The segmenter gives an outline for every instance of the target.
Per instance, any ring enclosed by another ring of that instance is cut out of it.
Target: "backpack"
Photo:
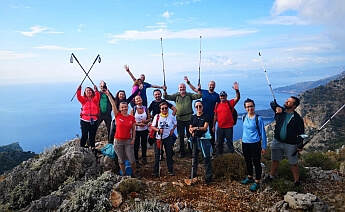
[[[133,117],[135,115],[137,108],[136,104],[133,108]],[[145,111],[146,115],[148,115],[147,113],[147,109],[146,106],[143,106],[143,110]]]
[[[232,112],[232,110],[229,102],[229,101],[227,100],[228,105],[231,113],[232,115],[233,121],[233,125],[236,125],[237,124],[238,114],[236,109],[234,107]],[[216,104],[216,110],[219,105],[219,103]]]
[[[258,119],[259,115],[256,114],[255,117],[256,121],[256,125],[258,133],[261,139],[260,127],[259,129]],[[244,114],[242,117],[242,121],[243,123],[247,114]]]
[[[106,156],[111,157],[109,158],[114,159],[116,155],[116,153],[115,153],[113,145],[108,143],[108,144],[101,149],[101,153]]]
[[[149,131],[148,141],[151,146],[153,143],[154,143],[156,134],[156,131],[153,130],[151,126],[152,126],[151,124]],[[160,116],[159,114],[156,114],[157,118],[156,122],[155,127],[158,126],[158,123]]]

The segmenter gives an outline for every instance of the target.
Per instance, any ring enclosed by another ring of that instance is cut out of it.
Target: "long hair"
[[[134,82],[133,86],[131,87],[138,86],[141,84],[142,84],[142,80],[140,79],[136,79]]]
[[[84,91],[84,97],[88,97],[86,95],[86,90],[89,89],[92,91],[92,98],[95,97],[95,93],[93,89],[90,87],[86,87]]]
[[[125,101],[126,99],[126,94],[124,90],[120,90],[116,93],[115,102],[120,103],[121,101]],[[124,94],[124,99],[122,100],[119,99],[119,93],[120,93],[123,92]]]

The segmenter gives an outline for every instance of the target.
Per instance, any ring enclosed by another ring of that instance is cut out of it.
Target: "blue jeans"
[[[193,153],[193,176],[196,176],[197,174],[198,161],[198,157],[200,150],[203,154],[205,167],[205,179],[208,180],[212,179],[212,172],[211,157],[210,157],[212,145],[209,139],[204,139],[196,138],[196,142],[191,139],[193,142],[192,141],[191,146]]]
[[[173,172],[173,158],[172,160],[173,152],[173,141],[171,136],[166,137],[168,138],[162,139],[162,145],[164,145],[164,147],[166,155],[166,162],[168,167],[168,171],[171,172]],[[155,142],[155,158],[154,169],[154,173],[158,173],[159,169],[160,151],[160,150],[157,146],[157,142]]]
[[[217,146],[218,154],[223,154],[224,151],[223,150],[224,139],[226,139],[227,143],[226,141],[230,153],[234,153],[233,138],[233,128],[222,128],[218,127],[217,130]]]

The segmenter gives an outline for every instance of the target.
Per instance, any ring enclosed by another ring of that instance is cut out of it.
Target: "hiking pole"
[[[160,143],[159,147],[160,145],[159,150],[159,162],[158,163],[159,167],[159,171],[158,175],[160,178],[161,172],[161,166],[162,152],[162,147],[163,143],[162,145],[163,140],[162,142],[163,130],[165,129],[162,129]]]
[[[202,36],[200,36],[200,51],[199,64],[199,71],[198,76],[199,74],[198,79],[198,85],[200,85],[200,72],[201,58],[201,40]]]
[[[192,186],[194,175],[194,160],[196,156],[195,153],[195,146],[194,142],[196,142],[196,132],[194,132],[194,134],[193,139],[191,143],[192,147],[192,161],[191,176],[191,184]]]
[[[88,72],[86,72],[74,54],[72,52],[70,59],[70,63],[73,63],[73,58],[75,59],[86,75],[85,76],[80,84],[81,85],[82,85],[86,78],[87,77],[88,77],[92,84],[95,85],[88,74],[89,74],[96,61],[98,60],[99,64],[101,61],[101,59],[99,54],[98,54],[93,63]],[[77,93],[77,90],[71,100],[72,101]]]
[[[345,104],[340,108],[325,122],[317,131],[313,136],[314,136],[322,130],[326,124],[332,120],[345,106]],[[311,141],[311,137],[309,140],[304,143],[302,143],[302,145],[298,147],[298,148],[302,149],[305,145]],[[296,155],[298,151],[297,150],[291,155],[294,156]],[[299,135],[303,138],[302,136],[304,135]]]
[[[161,43],[162,57],[163,71],[163,82],[164,86],[166,86],[165,75],[164,63],[163,52],[162,38],[159,39],[161,39]]]
[[[271,83],[270,82],[265,68],[261,57],[261,53],[259,51],[259,55],[262,66],[264,70],[264,72],[266,76],[267,81],[269,86],[275,102],[276,102],[276,99],[272,89]]]

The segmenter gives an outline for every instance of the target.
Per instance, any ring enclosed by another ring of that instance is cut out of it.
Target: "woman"
[[[116,124],[117,130],[115,134],[114,145],[115,152],[117,153],[119,165],[122,172],[126,174],[124,161],[126,156],[130,162],[131,167],[133,171],[131,177],[137,177],[136,166],[134,154],[134,144],[136,135],[135,126],[135,118],[128,114],[128,104],[124,101],[119,103],[119,111],[117,108],[116,104],[112,98],[110,98],[110,94],[107,89],[106,93],[112,105],[113,110],[117,125]]]
[[[139,162],[139,158],[138,154],[140,145],[141,145],[142,153],[142,162],[143,164],[147,164],[146,154],[147,150],[148,130],[148,124],[150,121],[150,115],[148,109],[142,104],[143,102],[141,97],[140,96],[136,96],[134,100],[136,105],[134,107],[129,114],[135,117],[136,125],[136,135],[134,147],[134,153],[136,161],[136,162],[138,169]]]
[[[203,104],[201,100],[197,100],[194,105],[196,109],[196,113],[191,118],[190,126],[189,127],[189,131],[192,137],[191,142],[193,154],[193,175],[190,177],[193,178],[197,176],[198,158],[199,151],[201,150],[203,154],[205,167],[205,184],[209,184],[213,181],[212,176],[211,156],[210,155],[212,146],[210,140],[210,136],[209,132],[207,132],[209,125],[211,121],[210,117],[203,113]]]
[[[138,90],[131,95],[127,100],[126,98],[126,94],[124,90],[119,90],[116,95],[115,100],[116,106],[119,111],[119,106],[120,102],[124,101],[128,104],[132,101],[134,97],[138,95],[138,94],[142,88],[140,85],[139,90]],[[113,143],[116,130],[116,125],[115,120],[114,118],[111,124],[111,128],[110,130],[109,141],[111,143]]]
[[[156,138],[159,143],[156,142],[155,147],[155,159],[153,175],[156,177],[159,177],[159,171],[160,169],[159,165],[160,157],[160,151],[163,144],[166,154],[166,160],[168,168],[168,173],[169,175],[174,176],[175,174],[173,170],[173,158],[172,160],[173,152],[173,141],[172,136],[177,125],[177,123],[175,117],[169,114],[168,111],[168,105],[165,101],[160,104],[160,114],[156,114],[154,118],[151,126],[153,130],[157,132],[156,134]]]
[[[78,100],[82,105],[80,116],[80,123],[81,127],[82,135],[80,142],[80,146],[82,147],[86,147],[86,142],[89,137],[90,144],[90,148],[94,151],[95,143],[95,138],[98,125],[97,121],[100,109],[99,106],[100,97],[100,93],[99,93],[96,85],[94,85],[95,92],[92,88],[86,86],[83,96],[81,94],[81,88],[82,90],[81,84],[78,88],[77,93],[77,98]]]
[[[137,95],[140,95],[140,87],[144,86],[143,85],[142,80],[140,79],[136,79],[134,82],[133,86],[132,87],[132,94],[136,92],[138,92]],[[135,102],[133,99],[130,103],[131,107],[133,108],[135,106]]]
[[[250,191],[255,191],[260,188],[260,182],[262,173],[261,160],[261,154],[265,154],[265,150],[267,145],[266,133],[265,132],[264,123],[261,117],[255,114],[255,104],[253,100],[247,98],[244,103],[244,107],[248,113],[244,115],[243,120],[243,126],[242,145],[243,153],[245,160],[247,172],[247,178],[241,181],[242,184],[247,184],[254,183],[250,187]],[[254,164],[256,176],[254,182],[253,175],[253,164]]]

